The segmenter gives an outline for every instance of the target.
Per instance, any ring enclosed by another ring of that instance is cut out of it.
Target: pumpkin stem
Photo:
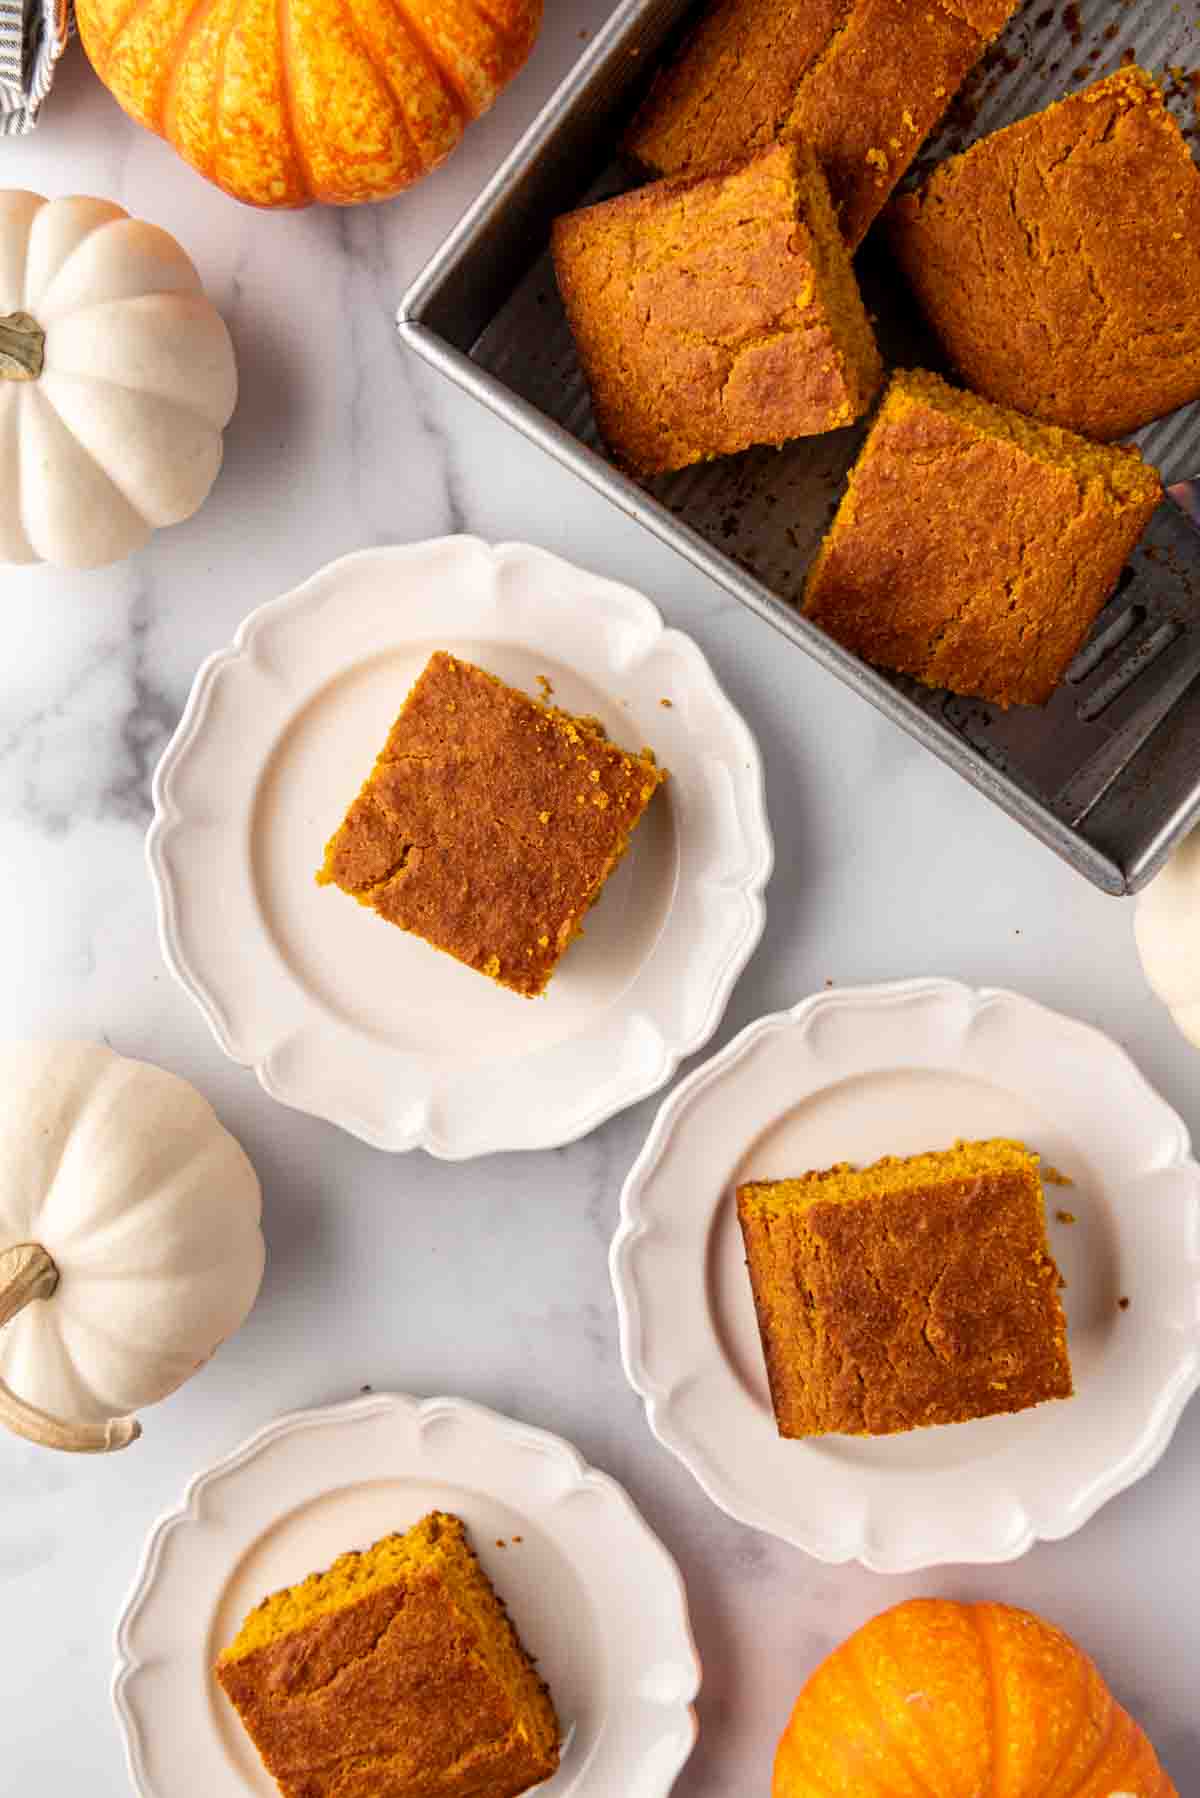
[[[64,1422],[20,1399],[0,1381],[0,1424],[15,1434],[40,1445],[68,1452],[92,1453],[113,1451],[126,1447],[140,1435],[140,1426],[133,1418],[115,1418],[102,1425],[83,1425]],[[48,1298],[56,1289],[60,1275],[52,1258],[39,1244],[25,1243],[0,1251],[0,1329],[32,1301]]]
[[[23,312],[15,312],[0,318],[0,379],[19,381],[35,381],[42,375],[44,363],[45,333],[32,316]]]
[[[56,1265],[44,1248],[35,1243],[24,1243],[0,1251],[0,1329],[32,1300],[49,1298],[57,1286],[59,1277]]]

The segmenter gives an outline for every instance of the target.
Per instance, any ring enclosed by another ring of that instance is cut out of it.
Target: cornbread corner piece
[[[1037,1157],[1015,1142],[994,1139],[903,1159],[888,1157],[858,1172],[844,1164],[796,1179],[748,1183],[738,1188],[737,1203],[778,1429],[788,1439],[833,1433],[879,1435],[1013,1412],[1073,1393],[1065,1320],[1058,1294],[1059,1272],[1048,1250]]]
[[[415,683],[364,786],[329,843],[317,881],[337,886],[385,919],[525,997],[540,995],[618,861],[665,774],[647,752],[628,754],[604,738],[602,725],[536,702],[471,664],[439,650]]]
[[[1101,445],[993,405],[920,370],[895,374],[850,477],[846,494],[808,574],[804,614],[868,662],[911,674],[926,684],[995,702],[1040,705],[1049,699],[1116,584],[1122,568],[1162,496],[1160,479],[1135,450]]]
[[[330,1568],[266,1599],[246,1617],[238,1636],[217,1660],[215,1674],[284,1798],[513,1798],[552,1775],[559,1762],[559,1728],[551,1700],[467,1540],[461,1520],[435,1511],[403,1535],[389,1535],[364,1553],[342,1554]]]
[[[715,0],[677,59],[661,72],[626,139],[626,150],[657,175],[691,175],[716,162],[757,151],[779,136],[803,138],[813,146],[824,168],[846,242],[856,248],[977,59],[1015,13],[1019,0],[804,0]]]
[[[1128,66],[1035,115],[993,134],[940,166],[918,193],[897,199],[888,215],[892,246],[934,330],[965,380],[984,396],[1102,440],[1113,440],[1200,396],[1200,173],[1150,74]]]
[[[771,146],[762,154],[702,176],[656,183],[556,220],[552,243],[559,287],[589,385],[598,426],[616,457],[643,475],[663,472],[762,443],[775,444],[849,424],[866,410],[881,381],[880,357],[819,167],[807,146]]]

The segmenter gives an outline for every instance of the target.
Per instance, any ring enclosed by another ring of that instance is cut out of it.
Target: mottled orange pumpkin
[[[802,1690],[777,1751],[772,1791],[775,1798],[993,1798],[1178,1798],[1145,1735],[1109,1693],[1094,1664],[1061,1631],[1027,1612],[996,1604],[915,1599],[887,1611],[860,1629],[823,1662]]]
[[[76,0],[77,22],[85,48],[100,77],[131,117],[165,138],[199,172],[239,200],[265,207],[301,207],[315,200],[345,205],[390,197],[427,173],[455,148],[467,123],[485,111],[526,60],[541,24],[541,0]]]

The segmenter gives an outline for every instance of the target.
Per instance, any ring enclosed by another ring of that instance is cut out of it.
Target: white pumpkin
[[[1135,914],[1135,934],[1143,968],[1150,985],[1169,1008],[1177,1025],[1187,1038],[1200,1047],[1200,827],[1187,838],[1161,872],[1139,896]]]
[[[47,201],[36,193],[0,190],[0,561],[88,568],[122,559],[144,544],[154,529],[189,518],[207,498],[222,461],[222,434],[236,403],[237,379],[232,345],[225,324],[204,294],[193,263],[170,235],[100,198],[75,197]]]
[[[168,1395],[194,1372],[244,1319],[256,1297],[264,1267],[260,1186],[248,1158],[196,1089],[172,1074],[91,1043],[34,1042],[0,1045],[0,1422],[31,1440],[67,1450],[96,1451],[124,1447],[141,1432],[131,1413]]]

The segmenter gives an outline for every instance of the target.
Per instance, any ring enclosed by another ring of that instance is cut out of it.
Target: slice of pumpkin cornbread
[[[835,1433],[876,1435],[1012,1412],[1073,1392],[1057,1267],[1048,1249],[1037,1157],[1017,1142],[958,1142],[950,1151],[882,1160],[860,1171],[843,1164],[794,1179],[741,1184],[737,1192],[738,1211],[779,1434],[793,1438]]]
[[[804,615],[867,661],[913,675],[925,684],[997,702],[1042,705],[1051,697],[1117,583],[1120,572],[1162,497],[1161,479],[1135,449],[1102,445],[991,403],[921,370],[895,372],[851,475],[847,490],[807,578]]]
[[[344,1553],[330,1568],[268,1598],[247,1616],[234,1642],[219,1656],[215,1674],[285,1798],[513,1798],[552,1775],[559,1762],[559,1728],[551,1700],[467,1540],[460,1518],[434,1511],[405,1534],[388,1536],[363,1553]]]
[[[539,703],[462,659],[436,651],[413,686],[365,785],[329,843],[317,882],[336,885],[382,917],[525,997],[541,993],[629,842],[636,825],[665,775],[647,752],[627,754],[606,739],[601,726]]]
[[[811,143],[822,164],[848,245],[857,246],[971,68],[1018,8],[1015,0],[810,0],[712,0],[676,58],[660,71],[627,136],[626,149],[659,175],[694,174],[724,160],[763,148],[778,137]]]
[[[616,457],[643,476],[678,469],[706,459],[850,425],[866,411],[882,379],[881,360],[820,167],[811,148],[797,142],[688,178],[658,182],[555,220],[552,243],[558,286],[589,386],[598,427]]]
[[[997,402],[1103,441],[1117,440],[1200,396],[1200,170],[1152,75],[1132,65],[1119,69],[942,162],[919,190],[894,202],[888,222],[892,247],[947,355],[970,387]]]

